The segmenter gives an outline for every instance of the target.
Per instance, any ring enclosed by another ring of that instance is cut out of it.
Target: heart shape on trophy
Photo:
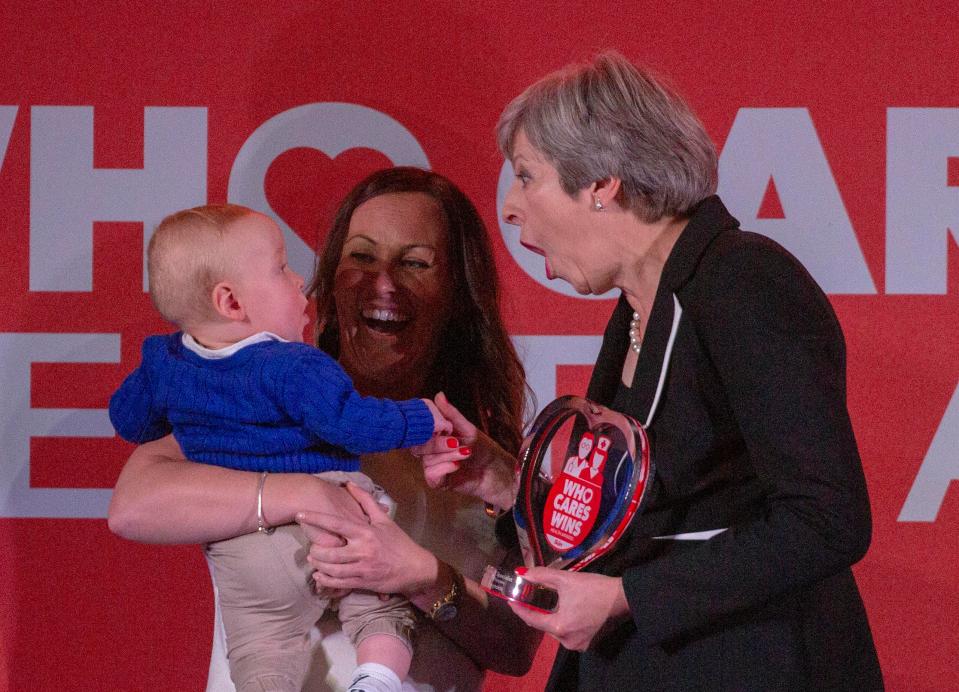
[[[314,250],[322,246],[338,206],[352,188],[361,180],[373,172],[394,165],[387,157],[378,151],[366,148],[353,148],[343,152],[333,159],[318,149],[307,147],[298,147],[283,152],[271,163],[264,180],[265,192],[270,208]]]
[[[553,401],[536,418],[520,452],[519,487],[514,517],[527,563],[576,570],[581,569],[611,548],[644,503],[650,483],[652,471],[648,439],[642,426],[631,418],[578,397],[566,396]]]

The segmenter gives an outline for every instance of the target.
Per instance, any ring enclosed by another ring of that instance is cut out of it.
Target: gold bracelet
[[[264,471],[259,478],[257,494],[257,531],[269,535],[274,533],[275,527],[267,525],[263,512],[263,492],[268,472]]]

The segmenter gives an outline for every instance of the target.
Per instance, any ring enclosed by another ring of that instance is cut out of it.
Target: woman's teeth
[[[404,322],[409,319],[406,315],[397,311],[385,309],[363,309],[362,316],[366,319],[388,322]]]
[[[405,328],[410,321],[410,317],[404,313],[395,310],[387,309],[379,309],[369,308],[361,310],[361,314],[367,327],[376,332],[388,334],[396,334]]]

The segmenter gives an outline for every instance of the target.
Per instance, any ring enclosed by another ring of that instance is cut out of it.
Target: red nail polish
[[[446,443],[448,448],[452,449],[458,447],[459,443],[457,439],[453,437],[449,437],[451,438],[447,438]]]
[[[517,575],[523,576],[527,573],[528,569],[525,567],[518,567],[514,570]]]
[[[459,453],[464,456],[469,456],[471,453],[471,448],[467,446],[464,446],[459,448]]]

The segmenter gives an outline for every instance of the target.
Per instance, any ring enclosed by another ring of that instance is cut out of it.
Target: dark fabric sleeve
[[[751,245],[725,254],[686,314],[720,378],[755,473],[767,488],[764,515],[755,521],[730,527],[727,531],[692,548],[630,568],[623,574],[624,586],[639,634],[650,644],[663,643],[721,623],[722,618],[740,616],[792,590],[802,588],[845,569],[864,555],[870,541],[871,519],[862,468],[846,406],[844,344],[839,326],[824,294],[795,260],[775,248]]]
[[[282,395],[284,407],[293,419],[324,441],[342,448],[353,454],[377,453],[424,443],[432,436],[434,428],[433,417],[425,403],[419,399],[400,401],[362,396],[356,392],[349,377],[335,361],[322,351],[311,348],[294,358],[283,379]]]
[[[161,438],[172,432],[172,428],[166,418],[165,412],[154,407],[154,395],[149,373],[151,342],[149,338],[144,344],[141,365],[128,376],[111,398],[109,404],[109,414],[111,422],[118,433],[124,440],[138,444]]]

